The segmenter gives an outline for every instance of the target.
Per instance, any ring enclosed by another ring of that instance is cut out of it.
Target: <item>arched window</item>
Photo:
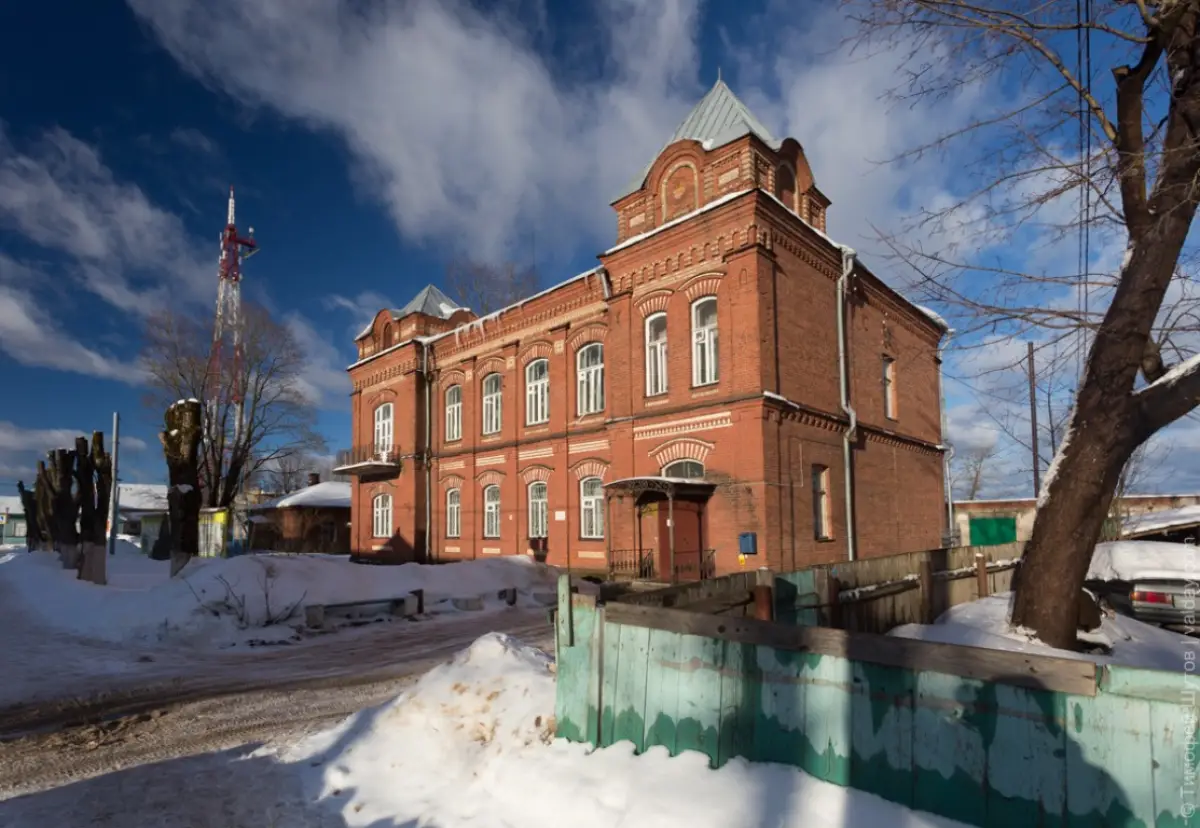
[[[447,389],[445,396],[445,441],[456,441],[462,438],[462,387],[458,385],[453,385]]]
[[[580,484],[581,532],[581,537],[587,539],[600,539],[604,537],[604,506],[603,485],[601,479],[597,477],[583,479]]]
[[[498,485],[489,485],[484,490],[484,538],[500,538],[500,489]]]
[[[605,406],[604,393],[604,364],[603,343],[590,343],[577,352],[577,374],[578,378],[577,409],[578,415],[582,416],[603,411]]]
[[[657,313],[647,317],[645,325],[646,368],[646,396],[653,396],[666,393],[668,388],[667,379],[667,318],[665,313]]]
[[[530,538],[543,538],[547,537],[548,517],[548,500],[547,483],[539,481],[535,481],[528,486],[528,534]]]
[[[719,379],[718,358],[718,332],[717,301],[715,297],[705,297],[694,303],[692,308],[693,357],[693,386],[702,386],[716,383]]]
[[[549,363],[547,359],[538,359],[531,362],[526,368],[526,425],[534,425],[549,422]]]
[[[382,456],[388,455],[394,450],[393,435],[393,404],[389,402],[379,405],[374,412],[374,454]]]
[[[447,491],[446,498],[446,538],[459,538],[461,533],[461,493],[459,488],[452,488]]]
[[[688,459],[684,459],[675,461],[662,468],[662,476],[679,479],[703,479],[705,471],[703,464],[697,461]]]
[[[377,538],[386,538],[392,535],[392,498],[390,494],[378,494],[373,499],[373,536]]]
[[[500,432],[502,423],[501,377],[499,373],[491,373],[483,381],[483,434],[488,435]]]

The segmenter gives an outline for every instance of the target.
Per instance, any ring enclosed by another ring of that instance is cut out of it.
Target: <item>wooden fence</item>
[[[905,623],[928,623],[951,607],[1009,589],[1023,549],[1021,542],[996,546],[941,549],[815,566],[795,572],[777,574],[774,578],[775,611],[777,620],[806,625],[834,627],[850,631],[883,633]],[[648,607],[681,608],[717,615],[750,616],[751,595],[757,572],[750,570],[719,578],[619,596],[618,602]]]
[[[867,791],[901,804],[980,826],[1189,826],[1196,795],[1197,682],[1186,674],[1097,666],[1090,661],[966,647],[620,603],[598,604],[595,596],[572,594],[567,580],[561,580],[556,618],[558,736],[603,747],[627,740],[639,751],[662,745],[674,755],[690,749],[704,753],[717,768],[733,757],[792,765],[826,781]]]

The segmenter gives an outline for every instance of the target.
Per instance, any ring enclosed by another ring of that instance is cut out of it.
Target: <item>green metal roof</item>
[[[696,105],[679,125],[669,140],[664,144],[663,149],[677,141],[686,139],[698,141],[709,151],[742,137],[753,134],[773,149],[779,149],[781,143],[753,114],[722,80],[718,79],[714,86]],[[642,187],[653,164],[653,159],[641,172],[614,200],[622,198],[636,191]]]

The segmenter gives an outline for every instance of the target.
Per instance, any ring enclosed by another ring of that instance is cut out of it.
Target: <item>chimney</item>
[[[313,486],[317,485],[320,481],[320,477],[319,473],[312,472],[308,474],[308,486]]]

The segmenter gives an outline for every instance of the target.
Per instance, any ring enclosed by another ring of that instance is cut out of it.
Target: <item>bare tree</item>
[[[986,473],[996,453],[994,446],[979,447],[956,453],[954,459],[952,487],[960,492],[963,500],[974,500],[978,498],[983,488],[986,478]]]
[[[310,458],[307,454],[295,453],[277,458],[272,465],[263,469],[264,475],[270,482],[271,489],[281,494],[290,493],[304,487]]]
[[[244,344],[241,383],[244,393],[243,426],[235,429],[237,410],[225,392],[219,395],[224,402],[216,407],[206,403],[215,397],[209,382],[221,382],[226,390],[233,384],[233,360],[222,360],[222,375],[212,381],[208,376],[208,358],[211,345],[211,320],[168,313],[147,326],[143,358],[151,389],[145,403],[158,411],[179,400],[194,399],[205,401],[203,412],[200,480],[204,507],[229,507],[246,482],[263,468],[311,451],[324,450],[324,442],[315,431],[316,413],[312,402],[305,397],[300,379],[306,363],[305,353],[290,331],[259,306],[248,305],[243,308]]]
[[[1186,265],[1185,244],[1200,198],[1200,150],[1195,125],[1200,123],[1200,68],[1197,57],[1200,0],[1097,0],[1088,18],[1079,18],[1080,5],[1065,3],[1016,4],[1002,0],[842,0],[858,23],[860,44],[887,43],[909,49],[906,82],[896,93],[904,98],[952,98],[965,88],[995,82],[995,109],[909,154],[938,150],[957,140],[981,154],[956,165],[972,189],[945,209],[921,213],[905,238],[887,237],[896,259],[908,265],[930,297],[951,304],[977,322],[958,326],[961,331],[988,329],[1012,337],[1039,326],[1048,338],[1075,338],[1087,349],[1070,421],[1039,494],[1040,505],[1022,565],[1012,617],[1053,647],[1074,647],[1081,586],[1121,476],[1135,450],[1153,434],[1192,411],[1200,400],[1200,359],[1186,358],[1168,370],[1162,352],[1182,354],[1181,338],[1163,328],[1165,322],[1195,318],[1192,308],[1176,308]],[[966,245],[1026,244],[1034,233],[1067,236],[1082,229],[1126,243],[1125,259],[1111,276],[1093,273],[1085,255],[1078,272],[1067,276],[1014,270],[999,256],[969,255]],[[1091,55],[1098,55],[1116,85],[1112,96],[1092,87]],[[1095,43],[1081,71],[1075,58],[1077,35]],[[1080,302],[1061,300],[1072,291],[1082,291]],[[1138,388],[1139,372],[1149,385]]]
[[[469,308],[480,317],[486,315],[537,293],[539,281],[536,271],[530,267],[521,267],[510,262],[498,265],[489,264],[463,259],[455,259],[446,268],[446,285],[448,294],[461,305]]]

